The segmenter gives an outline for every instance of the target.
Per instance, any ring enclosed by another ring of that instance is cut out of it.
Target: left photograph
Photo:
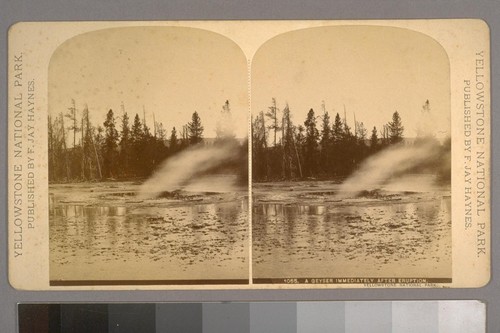
[[[142,285],[249,284],[248,203],[248,121],[247,60],[241,49],[231,39],[201,29],[177,27],[123,27],[96,31],[75,36],[59,46],[53,54],[48,69],[48,145],[50,284],[54,286],[89,285]]]

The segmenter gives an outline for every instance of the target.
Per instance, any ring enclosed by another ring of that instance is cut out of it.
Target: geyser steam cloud
[[[365,161],[358,170],[351,175],[342,185],[339,190],[338,197],[344,197],[350,195],[355,195],[364,190],[377,189],[399,177],[412,172],[419,173],[428,171],[440,176],[444,173],[450,173],[450,153],[449,149],[446,145],[442,146],[436,139],[423,139],[411,145],[400,144],[392,147],[387,148]]]
[[[215,144],[210,146],[201,144],[185,150],[170,158],[165,161],[150,178],[141,185],[138,196],[141,197],[158,197],[162,192],[179,190],[192,183],[199,177],[203,177],[210,173],[214,173],[223,169],[229,165],[233,166],[229,173],[236,174],[238,168],[233,165],[241,164],[241,160],[244,159],[246,164],[246,147],[241,146],[236,140]],[[237,177],[228,178],[228,181],[235,181]],[[207,187],[206,192],[211,192],[214,190]],[[227,183],[225,188],[230,188]],[[245,156],[242,155],[244,151]]]

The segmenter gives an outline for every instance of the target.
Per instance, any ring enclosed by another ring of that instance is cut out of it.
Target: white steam
[[[355,195],[364,190],[371,190],[380,188],[385,185],[395,186],[398,179],[404,179],[404,183],[408,181],[408,177],[402,177],[406,173],[428,162],[439,159],[441,152],[439,145],[432,141],[424,141],[410,145],[401,144],[387,148],[366,160],[357,171],[352,174],[341,186],[337,195],[339,197],[345,197],[349,195]],[[419,177],[415,175],[415,181],[419,183]],[[420,186],[425,184],[416,184]]]
[[[205,188],[205,191],[216,192],[215,187],[219,186],[222,190],[232,188],[232,184],[227,184],[235,182],[236,177],[227,177],[223,179],[219,177],[214,177],[215,182],[209,182],[206,173],[214,169],[222,166],[227,162],[231,161],[238,153],[238,144],[221,144],[210,146],[200,144],[191,148],[187,149],[168,159],[163,163],[151,177],[142,184],[139,190],[138,196],[144,198],[158,197],[162,192],[169,191],[173,191],[182,189],[189,190]],[[200,186],[205,184],[212,184],[209,186]],[[220,184],[213,184],[218,182]]]

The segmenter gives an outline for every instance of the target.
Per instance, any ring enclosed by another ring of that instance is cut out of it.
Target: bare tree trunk
[[[297,148],[295,142],[295,140],[292,136],[292,140],[294,147],[295,151],[298,165],[300,176],[302,179],[303,177],[303,175],[301,166],[300,159]]]
[[[99,179],[102,179],[102,174],[99,158],[95,144],[94,140],[92,138],[92,142],[95,154],[97,164],[98,168],[99,175]]]
[[[70,180],[70,174],[71,176],[70,169],[68,163],[69,157],[68,159],[68,154],[66,142],[66,136],[64,122],[64,116],[61,112],[60,116],[62,135],[62,139],[64,156],[64,160],[66,172],[66,176],[68,181]]]
[[[76,144],[76,133],[77,129],[76,112],[76,108],[75,101],[76,100],[72,99],[72,106],[69,108],[70,112],[70,118],[73,122],[73,148],[75,148]]]

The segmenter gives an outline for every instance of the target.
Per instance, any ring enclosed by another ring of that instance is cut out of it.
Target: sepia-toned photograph
[[[48,148],[50,279],[51,285],[120,284],[248,284],[248,215],[247,64],[245,56],[234,42],[218,34],[199,29],[168,27],[124,27],[115,29],[105,29],[75,36],[59,46],[51,57],[48,76]]]
[[[476,288],[486,285],[491,277],[490,236],[490,50],[488,25],[475,19],[330,21],[220,21],[20,22],[9,29],[8,170],[9,282],[19,290],[111,290],[381,288]]]
[[[252,62],[252,211],[253,283],[305,283],[315,281],[338,283],[335,278],[423,278],[443,282],[451,282],[452,274],[450,84],[450,68],[447,53],[439,43],[424,34],[401,28],[366,26],[340,26],[303,29],[278,35],[259,48]],[[352,279],[345,283],[358,283]]]

